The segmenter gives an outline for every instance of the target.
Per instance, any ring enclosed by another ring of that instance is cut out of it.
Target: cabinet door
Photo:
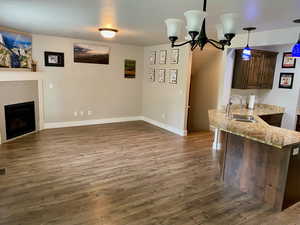
[[[247,61],[249,64],[249,71],[247,83],[247,89],[258,89],[260,85],[260,77],[262,68],[263,60],[263,55],[257,52],[253,51],[252,50],[252,55],[251,60]]]
[[[276,65],[277,53],[273,52],[258,50],[251,50],[252,55],[251,60],[247,61],[242,60],[242,51],[244,51],[240,49],[236,51],[235,63],[233,75],[232,88],[241,89],[272,89],[273,85],[274,74]]]
[[[273,87],[274,76],[277,58],[277,54],[275,53],[265,53],[263,57],[262,65],[261,70],[261,77],[259,83],[259,87],[262,89],[272,89]]]
[[[250,64],[248,61],[244,61],[241,59],[242,55],[242,50],[236,50],[235,61],[233,75],[232,88],[239,89],[246,89],[247,87],[248,78],[250,69]]]

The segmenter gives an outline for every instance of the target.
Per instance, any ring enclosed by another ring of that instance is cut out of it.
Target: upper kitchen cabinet
[[[274,75],[276,64],[277,57],[278,53],[274,52],[259,50],[252,50],[252,56],[251,60],[246,61],[242,59],[242,55],[243,49],[238,49],[240,50],[236,50],[234,70],[233,75],[232,88],[237,89],[272,89],[273,85]]]

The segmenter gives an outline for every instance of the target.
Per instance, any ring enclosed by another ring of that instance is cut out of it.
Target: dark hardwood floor
[[[270,208],[249,196],[229,187],[224,187],[218,179],[218,167],[217,154],[211,149],[212,137],[209,133],[201,133],[193,134],[187,137],[180,137],[143,122],[133,122],[109,124],[94,126],[45,130],[0,146],[0,167],[7,167],[7,174],[0,177],[0,225],[7,225],[217,225],[260,224],[260,219],[265,219],[274,213]]]

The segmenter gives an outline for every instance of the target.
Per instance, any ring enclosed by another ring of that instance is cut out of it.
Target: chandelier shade
[[[183,21],[179,19],[174,19],[173,18],[165,20],[165,22],[167,26],[167,31],[168,37],[179,37],[182,29]]]
[[[207,14],[208,13],[198,10],[190,10],[186,12],[185,11],[184,15],[186,19],[187,23],[187,24],[186,28],[188,32],[199,32],[199,34],[204,20]]]
[[[218,24],[217,26],[216,24],[217,34],[217,38],[220,40],[224,40],[225,39],[225,35],[224,31],[223,26],[222,24]]]
[[[235,34],[237,32],[238,24],[238,16],[237,14],[229,13],[227,14],[222,14],[224,15],[220,16],[221,22],[223,26],[224,33],[227,34]]]

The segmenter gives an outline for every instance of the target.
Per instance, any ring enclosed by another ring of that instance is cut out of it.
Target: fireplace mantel
[[[0,72],[0,82],[7,81],[30,81],[30,80],[34,81],[38,81],[38,91],[39,99],[38,97],[39,103],[39,128],[41,131],[44,127],[44,112],[43,87],[43,73],[41,72],[33,72],[25,70],[14,70],[10,71],[1,69]],[[0,144],[2,143],[0,137]]]

